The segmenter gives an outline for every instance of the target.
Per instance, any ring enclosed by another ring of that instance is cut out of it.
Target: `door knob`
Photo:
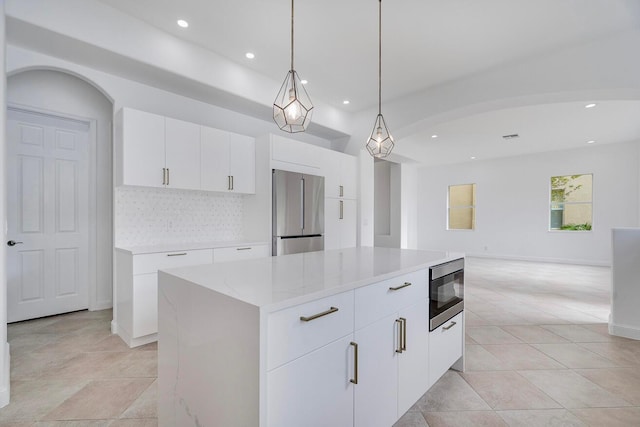
[[[12,246],[11,247],[16,245],[17,244],[21,244],[24,242],[17,242],[13,240],[9,240],[7,243],[8,246]]]

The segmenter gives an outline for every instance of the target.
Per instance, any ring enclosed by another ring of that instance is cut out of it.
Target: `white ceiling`
[[[383,104],[429,88],[577,46],[621,32],[640,29],[640,0],[388,0],[383,3]],[[582,102],[539,105],[499,110],[458,119],[419,130],[403,137],[396,151],[401,155],[428,164],[468,161],[472,155],[479,159],[585,146],[587,140],[596,140],[596,144],[640,140],[640,101],[605,101],[586,111]],[[377,20],[378,2],[374,0],[298,0],[296,4],[295,68],[301,77],[310,80],[307,89],[312,99],[319,99],[347,112],[357,113],[377,106]],[[283,80],[289,68],[290,1],[286,0],[100,0],[100,1],[185,40],[199,45],[277,81]],[[518,132],[522,137],[512,142],[503,142],[501,135]],[[178,17],[190,22],[189,29],[179,28],[176,24]],[[255,60],[247,60],[243,55],[248,51],[256,53]],[[344,99],[350,99],[350,105],[341,104]],[[432,140],[434,132],[441,137]]]

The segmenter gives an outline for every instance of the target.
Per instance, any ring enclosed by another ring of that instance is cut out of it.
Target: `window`
[[[448,230],[471,230],[475,229],[475,224],[476,184],[466,184],[462,185],[455,185],[449,186],[448,193]]]
[[[550,230],[585,231],[592,229],[592,186],[593,174],[584,174],[582,175],[572,175],[551,177],[550,202]]]

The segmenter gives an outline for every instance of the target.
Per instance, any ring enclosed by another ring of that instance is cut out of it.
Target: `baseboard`
[[[150,334],[145,336],[133,338],[129,333],[122,328],[118,328],[115,320],[111,322],[111,327],[112,333],[116,334],[131,348],[137,347],[157,341],[157,333]]]
[[[115,319],[114,318],[111,322],[111,333],[114,334],[118,334],[118,327],[117,323]]]
[[[4,362],[4,366],[2,366],[3,371],[1,379],[0,390],[0,408],[4,407],[8,405],[10,401],[10,343],[5,343],[4,355],[5,357]]]
[[[465,256],[470,257],[492,259],[498,259],[520,261],[564,264],[583,265],[592,266],[611,267],[611,261],[599,261],[575,259],[570,259],[546,257],[539,257],[519,256],[495,254],[466,252]]]
[[[614,324],[610,322],[608,328],[610,334],[613,335],[622,337],[636,340],[640,340],[640,329],[632,327],[619,325]]]
[[[113,308],[113,304],[112,301],[99,301],[101,302],[97,302],[90,307],[89,310],[92,311],[97,311],[109,309]]]

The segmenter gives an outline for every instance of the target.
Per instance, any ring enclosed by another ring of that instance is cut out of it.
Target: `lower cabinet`
[[[117,333],[131,348],[152,342],[157,340],[158,324],[158,270],[195,265],[263,257],[269,256],[267,244],[236,247],[136,254],[126,251],[116,250],[116,293],[114,313]]]
[[[354,386],[349,380],[354,375],[352,362],[355,350],[351,344],[353,337],[349,335],[271,371],[267,375],[267,426],[303,426],[307,427],[350,426],[353,422],[353,390]]]
[[[429,387],[436,383],[450,367],[462,361],[464,350],[464,311],[457,315],[430,333],[429,334]],[[463,366],[455,366],[461,370]]]

